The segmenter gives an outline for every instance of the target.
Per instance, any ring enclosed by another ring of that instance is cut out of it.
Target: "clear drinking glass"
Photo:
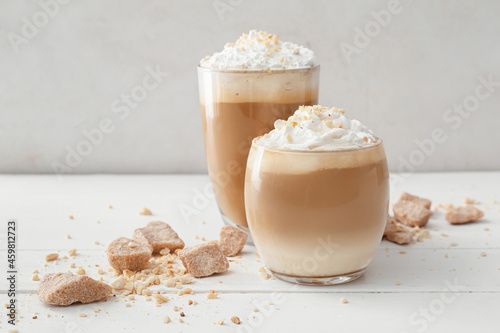
[[[226,224],[234,225],[248,232],[244,201],[244,181],[247,158],[251,143],[254,138],[271,130],[275,120],[288,118],[301,105],[313,105],[318,103],[319,77],[319,66],[311,68],[282,70],[251,71],[239,70],[217,70],[198,67],[199,89],[204,140],[209,173],[213,185],[216,198],[223,219]]]
[[[356,149],[329,151],[304,151],[270,148],[259,145],[255,138],[250,151],[246,172],[245,195],[248,225],[258,252],[268,268],[277,278],[294,283],[316,285],[336,284],[351,281],[361,276],[372,259],[381,241],[387,218],[389,202],[389,175],[384,148],[380,140],[368,147]]]

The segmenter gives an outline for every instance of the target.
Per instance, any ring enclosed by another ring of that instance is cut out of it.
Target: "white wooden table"
[[[491,332],[500,332],[500,204],[500,172],[483,173],[448,173],[414,174],[392,187],[392,198],[397,198],[403,190],[429,198],[435,203],[461,204],[465,196],[478,200],[486,215],[479,223],[451,227],[444,219],[444,211],[436,211],[428,226],[433,237],[415,245],[403,246],[383,241],[365,275],[353,283],[328,287],[295,286],[278,280],[264,280],[256,270],[264,264],[255,257],[255,247],[246,246],[241,259],[232,264],[227,273],[197,280],[192,286],[195,293],[191,298],[199,303],[196,307],[188,306],[186,297],[177,297],[159,307],[138,296],[129,308],[121,298],[111,298],[106,302],[65,307],[51,307],[41,304],[36,294],[37,282],[31,281],[32,271],[38,268],[41,277],[44,273],[70,270],[70,262],[85,268],[90,276],[98,278],[96,264],[106,267],[105,246],[118,236],[130,236],[133,230],[152,220],[161,220],[171,224],[189,246],[201,242],[194,236],[216,239],[222,222],[213,199],[201,194],[208,183],[207,175],[115,176],[106,175],[84,176],[64,176],[61,183],[55,176],[0,176],[0,218],[2,222],[0,258],[3,272],[7,270],[5,234],[8,219],[18,219],[18,306],[20,318],[17,327],[22,332],[145,332],[151,330],[194,332],[210,331],[225,332]],[[62,255],[71,247],[79,250],[75,260],[60,260],[43,268],[45,254],[57,251]],[[185,313],[184,323],[178,323],[179,313],[172,310],[173,306],[182,306]],[[0,303],[7,303],[6,284],[1,282]],[[205,295],[213,288],[219,293],[219,299],[209,300]],[[152,210],[154,216],[142,216],[137,213],[143,206]],[[11,328],[3,314],[0,320],[0,331]],[[230,321],[230,316],[239,316],[241,323],[238,327]],[[165,325],[162,320],[167,314],[173,321]],[[347,305],[339,301],[341,297],[348,299]],[[225,318],[223,326],[214,323]],[[92,311],[97,307],[103,310],[97,314]],[[85,313],[88,317],[78,317],[76,313]],[[190,211],[191,215],[181,214],[181,210]],[[111,275],[105,275],[106,282],[112,280]]]

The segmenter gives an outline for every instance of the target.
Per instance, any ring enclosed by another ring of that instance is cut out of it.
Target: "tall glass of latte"
[[[361,276],[373,257],[380,243],[387,218],[389,199],[389,175],[382,141],[358,121],[348,119],[341,109],[316,106],[299,107],[292,117],[285,121],[276,120],[275,129],[269,133],[253,140],[246,172],[245,197],[249,228],[258,251],[270,271],[279,279],[300,284],[336,284],[351,281]]]
[[[226,45],[223,51],[201,61],[198,71],[202,123],[208,168],[218,205],[225,223],[236,226],[248,232],[244,200],[244,179],[247,159],[252,140],[272,129],[274,121],[278,119],[286,119],[301,105],[309,105],[317,103],[319,84],[319,67],[316,63],[313,52],[303,47],[290,43],[280,41],[276,35],[272,35],[262,32],[252,31],[248,34],[243,34],[236,43]]]

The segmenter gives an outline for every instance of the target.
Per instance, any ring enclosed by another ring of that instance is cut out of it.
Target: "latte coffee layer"
[[[208,105],[201,105],[202,122],[209,175],[211,177],[217,201],[221,212],[233,222],[242,227],[247,228],[244,200],[244,185],[245,171],[249,149],[254,138],[267,132],[273,128],[274,122],[278,119],[286,119],[296,110],[299,105],[317,103],[313,100],[305,100],[300,103],[271,102],[215,103]]]
[[[365,269],[373,257],[382,237],[386,219],[389,201],[388,171],[383,148],[381,144],[375,147],[343,152],[318,152],[314,153],[284,152],[264,150],[254,145],[250,154],[249,166],[246,176],[246,203],[250,229],[255,245],[268,268],[277,273],[298,277],[327,277],[352,273]]]

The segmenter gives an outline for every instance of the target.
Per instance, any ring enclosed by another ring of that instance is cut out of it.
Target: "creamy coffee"
[[[245,197],[249,227],[255,244],[267,267],[280,278],[294,282],[315,284],[315,279],[321,283],[330,284],[348,281],[360,276],[373,257],[381,239],[386,221],[389,201],[388,171],[385,154],[382,144],[369,130],[356,120],[349,120],[339,108],[302,107],[286,121],[276,121],[275,128],[271,133],[255,139],[251,149],[246,172]]]
[[[319,70],[312,51],[294,44],[279,41],[278,36],[252,30],[249,34],[244,34],[235,44],[227,44],[224,50],[202,60],[198,68],[202,122],[209,173],[213,184],[217,202],[226,223],[235,224],[246,230],[247,226],[244,202],[244,178],[247,159],[252,140],[272,129],[275,120],[289,118],[299,105],[317,104],[319,84]]]

